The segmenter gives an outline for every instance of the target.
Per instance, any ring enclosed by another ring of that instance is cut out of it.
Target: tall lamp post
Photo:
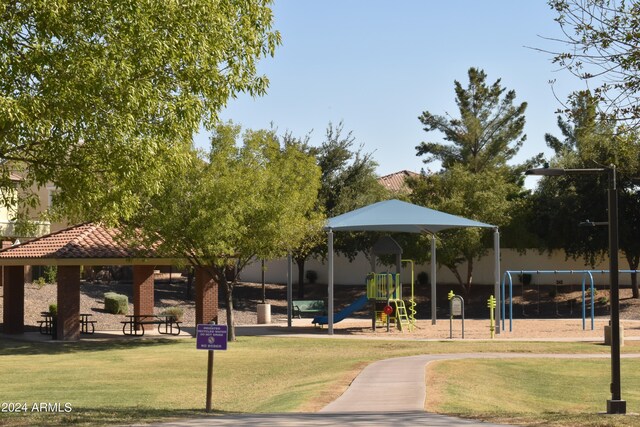
[[[619,274],[618,259],[619,248],[618,235],[618,203],[616,177],[616,169],[613,164],[610,168],[570,169],[546,168],[530,169],[525,172],[526,175],[548,176],[581,175],[607,174],[609,179],[608,200],[609,257],[610,255],[609,268],[610,281],[611,323],[611,399],[607,401],[607,414],[626,414],[626,401],[621,399],[620,351],[620,333],[619,282],[618,278]]]

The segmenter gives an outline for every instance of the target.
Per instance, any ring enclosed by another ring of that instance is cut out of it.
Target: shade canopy
[[[390,232],[429,233],[433,234],[449,228],[468,227],[475,227],[496,228],[496,226],[453,215],[394,199],[375,203],[329,219],[324,229],[338,231],[377,231]]]
[[[333,252],[333,231],[369,231],[392,232],[425,233],[431,233],[431,305],[432,323],[436,324],[436,233],[450,228],[481,227],[494,229],[494,252],[495,256],[494,277],[494,288],[497,302],[496,311],[496,317],[500,319],[500,304],[499,283],[500,279],[499,238],[498,227],[488,224],[434,210],[394,199],[375,203],[329,219],[325,227],[328,233],[328,334],[333,335],[333,315],[334,311],[333,290],[334,285]],[[501,332],[497,323],[496,332]]]

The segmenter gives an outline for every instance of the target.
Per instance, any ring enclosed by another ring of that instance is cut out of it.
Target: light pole
[[[613,165],[607,168],[575,169],[542,168],[526,170],[525,175],[550,176],[607,174],[609,179],[608,200],[609,256],[610,254],[609,269],[610,281],[611,325],[611,399],[607,401],[607,414],[626,414],[626,401],[621,399],[620,351],[620,335],[619,282],[618,278],[619,274],[618,259],[619,248],[618,235],[618,203],[616,177],[616,169]]]

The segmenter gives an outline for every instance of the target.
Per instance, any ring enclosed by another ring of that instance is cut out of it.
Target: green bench
[[[325,301],[323,300],[292,300],[293,310],[293,314],[301,318],[302,314],[326,314]]]

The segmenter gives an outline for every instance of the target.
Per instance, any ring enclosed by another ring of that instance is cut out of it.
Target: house
[[[397,172],[383,176],[378,178],[378,182],[391,192],[403,194],[407,194],[411,192],[406,183],[408,178],[417,178],[421,174],[407,170],[403,170],[398,172]]]
[[[35,195],[38,203],[27,211],[24,207],[19,207],[17,201],[21,197],[26,197],[26,192],[20,189],[20,183],[24,180],[23,176],[15,172],[10,172],[10,179],[15,188],[8,193],[0,194],[1,199],[0,208],[0,240],[13,242],[17,240],[24,241],[66,228],[68,225],[65,221],[55,222],[46,221],[46,213],[52,205],[53,195],[57,190],[55,186],[49,183],[44,186],[40,186],[35,184],[30,187],[29,192]],[[19,226],[17,219],[20,216],[28,219],[30,224],[28,232],[23,228]]]

